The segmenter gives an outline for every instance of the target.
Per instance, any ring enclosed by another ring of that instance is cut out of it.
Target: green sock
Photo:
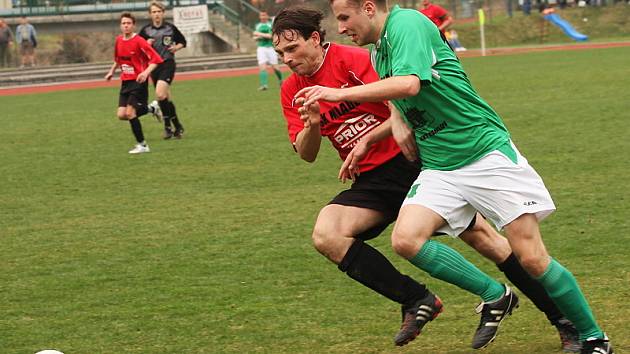
[[[409,260],[411,263],[430,274],[433,277],[445,281],[477,295],[481,297],[484,302],[491,302],[497,300],[502,297],[505,291],[504,286],[484,273],[464,258],[461,254],[449,247],[439,242],[428,240],[423,246],[416,256]]]
[[[604,333],[597,324],[590,308],[572,273],[552,258],[550,264],[542,275],[537,279],[543,286],[548,294],[556,305],[564,315],[568,319],[575,325],[580,335],[580,340],[585,340],[591,337],[604,338]]]
[[[276,76],[281,83],[282,80],[282,72],[280,70],[274,69],[274,72]]]
[[[260,71],[259,72],[259,77],[261,86],[268,86],[268,73],[266,70],[262,70]]]

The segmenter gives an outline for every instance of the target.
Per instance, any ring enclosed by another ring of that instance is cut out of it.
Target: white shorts
[[[257,57],[258,63],[259,65],[266,64],[277,65],[278,63],[278,57],[273,47],[257,47]]]
[[[445,219],[446,225],[436,231],[453,236],[457,236],[466,230],[477,211],[489,219],[500,229],[522,215],[528,213],[535,214],[540,221],[555,210],[555,205],[541,178],[512,144],[516,153],[517,163],[513,162],[508,156],[497,150],[490,153],[474,163],[453,171],[422,170],[402,205],[421,205],[434,211]]]

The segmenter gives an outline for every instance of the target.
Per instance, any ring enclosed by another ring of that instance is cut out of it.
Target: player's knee
[[[313,231],[312,236],[312,240],[314,248],[321,253],[327,253],[335,249],[335,243],[334,236],[329,232],[322,227],[316,225]]]
[[[393,250],[399,255],[404,257],[408,259],[413,257],[418,251],[421,247],[423,243],[422,238],[415,237],[411,234],[400,230],[395,230],[391,238],[391,242]]]
[[[127,113],[125,112],[118,112],[117,114],[117,118],[120,120],[128,120]]]
[[[163,101],[168,99],[168,92],[156,92],[156,100],[159,101]]]
[[[480,254],[496,263],[500,263],[508,257],[512,251],[507,240],[493,229],[475,229],[471,230],[468,230],[460,235],[460,240],[461,239]]]
[[[548,265],[549,261],[549,257],[532,253],[518,256],[519,262],[524,269],[531,275],[535,277],[541,276],[545,271]]]

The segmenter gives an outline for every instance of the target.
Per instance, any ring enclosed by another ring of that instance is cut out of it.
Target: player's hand
[[[367,154],[371,146],[366,139],[361,139],[357,144],[351,151],[343,162],[341,167],[339,171],[338,177],[343,184],[349,179],[354,182],[360,174],[359,167],[359,163]]]
[[[403,154],[407,160],[412,161],[416,161],[418,158],[418,152],[414,134],[413,132],[405,122],[401,120],[392,120],[392,134],[394,139],[400,148]]]
[[[176,45],[172,45],[168,47],[168,51],[174,54],[179,49]]]
[[[321,121],[320,112],[320,107],[317,102],[309,106],[304,106],[303,104],[305,100],[303,97],[295,99],[295,103],[298,107],[299,105],[298,112],[305,128],[309,128],[315,125],[319,125]]]
[[[311,105],[320,100],[332,102],[338,102],[343,100],[342,89],[338,89],[321,86],[313,86],[307,87],[302,89],[296,93],[294,98],[298,98],[303,97],[305,100],[303,105],[307,107]]]
[[[104,76],[105,80],[110,81],[113,76],[113,73],[111,72],[109,72]]]
[[[155,40],[154,38],[150,38],[148,39],[147,40],[148,44],[152,45],[155,41]]]
[[[140,83],[144,83],[147,79],[148,77],[148,73],[144,72],[138,74],[136,81],[136,82]]]

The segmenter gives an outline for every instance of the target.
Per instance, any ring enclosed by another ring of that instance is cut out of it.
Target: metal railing
[[[151,1],[133,1],[113,2],[110,0],[101,1],[97,0],[16,0],[13,7],[9,9],[0,9],[0,17],[5,17],[7,18],[25,16],[53,16],[71,14],[106,13],[128,11],[146,11]],[[238,0],[243,4],[236,6],[237,10],[229,6],[222,0],[168,0],[164,2],[168,9],[175,7],[207,4],[209,10],[220,12],[226,19],[235,24],[244,24],[253,29],[253,25],[243,19],[244,15],[248,17],[250,12],[254,11],[257,17],[258,10],[254,7],[244,1]],[[241,7],[246,10],[241,11]]]

